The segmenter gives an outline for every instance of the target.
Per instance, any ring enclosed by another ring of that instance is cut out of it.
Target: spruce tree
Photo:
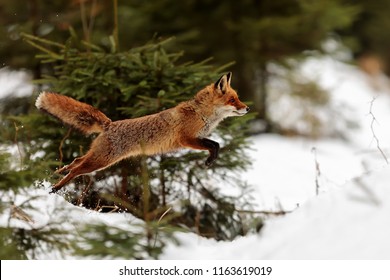
[[[46,255],[38,248],[50,248],[64,254],[76,254],[81,256],[127,258],[157,258],[165,244],[171,240],[173,232],[180,229],[190,230],[200,235],[217,239],[232,239],[247,232],[250,222],[239,210],[249,206],[248,186],[237,174],[249,166],[248,143],[246,138],[247,124],[252,115],[224,121],[212,137],[217,139],[222,147],[217,162],[209,169],[204,164],[207,154],[203,152],[187,151],[149,157],[137,157],[122,161],[109,169],[80,177],[66,187],[60,194],[77,209],[81,207],[102,213],[109,212],[130,213],[142,222],[134,232],[128,232],[122,228],[95,223],[80,225],[77,234],[69,232],[58,220],[36,229],[33,223],[26,221],[24,227],[10,223],[2,229],[2,246],[13,254],[4,253],[3,258],[34,258]],[[111,46],[107,48],[89,43],[80,39],[71,30],[71,36],[64,44],[24,34],[25,41],[40,51],[37,57],[44,65],[45,75],[37,83],[48,90],[66,95],[97,107],[113,120],[137,117],[161,111],[193,97],[197,91],[217,79],[228,65],[220,67],[211,66],[209,60],[198,63],[178,62],[183,57],[183,52],[170,52],[166,50],[172,40],[151,43],[124,51],[119,51],[116,38],[110,37]],[[92,139],[86,137],[37,110],[33,105],[38,92],[31,97],[29,113],[25,115],[2,115],[1,141],[7,146],[15,145],[19,150],[20,159],[11,159],[9,154],[1,152],[2,176],[1,192],[4,197],[22,193],[28,197],[31,189],[45,190],[46,181],[54,182],[59,178],[52,174],[59,167],[70,162],[74,158],[85,153]],[[12,206],[24,213],[29,202],[22,205],[15,204],[10,200],[2,200],[0,210],[4,216]],[[221,188],[234,188],[238,194],[236,197],[223,195]],[[55,214],[75,222],[74,217],[59,213],[64,210],[60,208]],[[104,240],[116,246],[105,247]]]

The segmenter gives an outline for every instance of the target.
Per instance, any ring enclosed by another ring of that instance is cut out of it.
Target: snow
[[[169,246],[164,255],[167,259],[206,259],[342,259],[386,259],[390,257],[390,243],[388,239],[390,232],[390,223],[388,218],[390,214],[390,189],[388,185],[390,178],[390,168],[368,174],[358,179],[352,180],[341,189],[328,192],[310,200],[292,213],[282,217],[269,220],[260,235],[254,235],[238,238],[232,242],[219,242],[204,239],[186,234],[181,234],[180,239],[184,247]]]
[[[384,77],[368,77],[355,67],[325,56],[309,59],[299,66],[300,75],[316,80],[320,85],[331,93],[331,107],[339,112],[338,119],[330,118],[326,128],[331,132],[334,128],[345,131],[344,139],[340,138],[323,137],[316,140],[299,137],[288,137],[277,135],[261,135],[252,137],[253,149],[250,153],[253,163],[252,168],[241,177],[253,186],[256,210],[287,210],[292,212],[283,216],[268,218],[259,234],[252,234],[229,241],[218,241],[197,236],[193,233],[177,233],[180,244],[168,244],[160,259],[386,259],[390,258],[390,219],[390,170],[385,158],[389,155],[390,133],[390,92],[388,79]],[[91,221],[128,225],[138,221],[129,214],[106,214],[93,212],[67,204],[62,198],[55,195],[46,195],[48,187],[45,183],[43,188],[34,191],[33,195],[40,193],[47,197],[44,203],[52,210],[59,204],[72,209],[76,221]],[[33,213],[34,219],[40,224],[45,223],[45,218]],[[0,217],[0,224],[4,223],[4,217]],[[320,193],[315,193],[318,184]],[[351,121],[358,126],[348,125]]]
[[[282,220],[275,221],[263,232],[264,238],[260,239],[259,248],[261,258],[282,259],[363,259],[388,258],[390,254],[390,242],[386,242],[390,232],[390,224],[388,220],[390,212],[390,202],[385,200],[390,194],[388,184],[390,177],[390,171],[385,169],[352,181],[343,187],[342,191],[332,192],[309,202],[302,208]],[[284,231],[279,231],[281,227]]]
[[[31,95],[34,88],[32,84],[32,80],[31,76],[26,71],[20,70],[11,70],[7,67],[2,67],[4,68],[0,68],[0,100],[7,97],[11,96],[15,98],[16,97],[22,97]]]

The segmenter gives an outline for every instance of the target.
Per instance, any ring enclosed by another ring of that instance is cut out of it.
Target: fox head
[[[216,109],[216,114],[224,118],[234,116],[241,116],[245,114],[249,111],[249,107],[247,105],[240,101],[236,92],[230,85],[232,75],[231,71],[225,75],[221,76],[212,86],[212,97],[213,95],[212,102]]]
[[[238,96],[236,92],[230,85],[232,74],[230,71],[229,73],[222,76],[216,81],[197,93],[194,99],[196,103],[201,109],[203,115],[213,120],[218,122],[227,117],[236,116],[241,116],[245,114],[249,111],[249,107],[239,100]]]

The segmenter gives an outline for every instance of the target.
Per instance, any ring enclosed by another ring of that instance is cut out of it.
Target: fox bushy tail
[[[107,116],[97,109],[87,104],[75,100],[75,99],[59,94],[47,92],[42,92],[38,97],[35,104],[37,108],[57,118],[63,122],[77,129],[86,135],[103,132],[107,126],[112,122]]]

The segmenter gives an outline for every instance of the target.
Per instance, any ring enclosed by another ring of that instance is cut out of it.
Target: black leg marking
[[[210,154],[205,163],[206,166],[208,167],[212,165],[212,164],[218,157],[220,147],[219,143],[209,139],[205,138],[201,139],[202,145],[204,145],[205,148],[206,147]]]

